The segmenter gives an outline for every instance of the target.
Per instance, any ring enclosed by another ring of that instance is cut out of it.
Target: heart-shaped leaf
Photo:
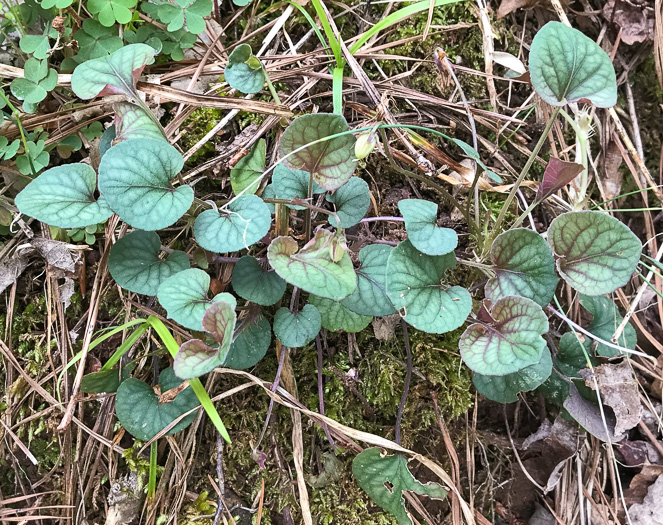
[[[541,235],[529,229],[519,228],[504,232],[498,236],[492,244],[490,256],[495,274],[487,283],[484,289],[485,296],[494,303],[505,296],[518,295],[531,299],[543,307],[551,301],[559,280],[555,272],[555,262],[549,247]]]
[[[224,366],[239,370],[247,369],[257,364],[265,355],[271,344],[271,329],[269,321],[261,316],[256,320],[247,322],[240,327],[239,331],[231,345],[223,365]]]
[[[470,313],[472,306],[471,296],[464,288],[457,286],[447,286],[443,282],[445,272],[455,266],[456,262],[453,252],[443,256],[429,256],[420,252],[408,240],[400,243],[389,255],[386,270],[386,291],[387,295],[403,319],[416,328],[431,333],[444,333],[455,329],[462,325]]]
[[[99,188],[113,210],[126,222],[135,228],[146,230],[154,230],[166,228],[176,222],[189,208],[193,201],[194,193],[191,187],[184,185],[174,188],[170,182],[182,169],[183,159],[180,153],[165,141],[149,139],[137,139],[119,143],[108,150],[102,158],[99,169]]]
[[[298,199],[306,199],[308,192],[308,187],[310,176],[308,172],[300,170],[291,169],[280,163],[275,167],[273,174],[271,186],[274,192],[276,198],[288,200]],[[319,186],[317,182],[313,181],[313,194],[324,193],[325,190]],[[301,210],[305,209],[303,206],[289,205],[291,209]]]
[[[303,307],[301,311],[294,314],[284,307],[280,308],[276,313],[274,317],[273,328],[275,336],[279,339],[284,346],[293,348],[302,347],[312,341],[319,332],[321,328],[321,317],[319,311],[312,304],[308,304]]]
[[[354,271],[351,259],[348,254],[337,245],[334,234],[322,229],[315,233],[315,237],[298,252],[298,243],[290,237],[278,237],[272,241],[268,249],[268,259],[271,266],[287,282],[310,293],[335,300],[343,299],[355,290],[357,286],[357,277]],[[342,250],[342,255],[337,261],[332,254],[338,250]]]
[[[568,184],[578,176],[584,169],[581,164],[563,161],[555,157],[551,157],[545,169],[542,181],[537,191],[536,197],[536,201],[542,201]]]
[[[526,367],[514,373],[501,376],[488,376],[476,373],[473,375],[473,382],[478,392],[491,400],[501,403],[511,403],[517,401],[517,394],[521,392],[534,390],[547,380],[550,376],[552,372],[552,360],[549,350],[544,350],[538,363]]]
[[[381,507],[395,516],[400,525],[412,525],[411,514],[405,509],[404,492],[413,492],[433,498],[444,499],[448,493],[440,485],[433,483],[421,484],[409,471],[406,458],[400,454],[390,455],[378,448],[369,448],[357,455],[353,461],[352,468],[353,474],[361,488]]]
[[[188,386],[171,401],[160,403],[160,399],[151,387],[145,383],[135,378],[129,378],[121,383],[117,391],[115,408],[118,419],[124,428],[134,437],[143,441],[149,441],[166,427],[185,413],[199,406],[199,402],[193,390]],[[173,368],[167,368],[160,373],[159,382],[162,396],[168,391],[181,385],[182,381],[174,375]],[[166,433],[166,435],[175,434],[190,425],[196,416],[195,412],[185,417]]]
[[[333,135],[348,131],[349,127],[344,117],[336,114],[310,114],[298,117],[288,127],[281,138],[279,145],[281,156],[285,165],[294,169],[307,171],[312,174],[315,181],[326,190],[333,191],[344,185],[353,175],[356,165],[354,152],[355,138],[351,133],[327,140],[320,140]]]
[[[131,139],[154,139],[164,141],[165,137],[162,129],[146,111],[139,106],[125,102],[119,102],[113,105],[113,109],[115,112],[115,118],[114,122],[116,135],[115,139],[119,142]]]
[[[31,58],[26,61],[24,68],[24,78],[17,78],[12,81],[10,87],[12,93],[17,99],[22,100],[28,104],[37,104],[45,98],[48,92],[54,89],[57,84],[57,71],[48,68],[48,64],[46,60],[41,61],[34,58]]]
[[[613,335],[623,319],[616,306],[609,298],[602,296],[592,296],[580,295],[580,304],[593,315],[593,319],[586,328],[589,332],[601,339],[611,341]],[[635,349],[637,342],[637,335],[633,326],[628,322],[616,344],[629,349]],[[574,351],[582,356],[582,360],[585,360],[578,338],[573,332],[563,334],[560,343],[560,348],[564,347],[564,353],[572,353],[571,347],[577,345],[578,349]],[[604,357],[612,357],[620,355],[620,351],[602,343],[596,343],[595,353]],[[592,340],[587,336],[581,336],[585,339],[584,344],[587,353],[591,355]]]
[[[111,249],[108,261],[108,268],[114,280],[123,288],[130,291],[151,296],[156,295],[161,284],[171,276],[181,271],[189,269],[190,263],[186,253],[179,251],[171,252],[166,259],[161,259],[159,255],[161,251],[161,243],[158,233],[136,230],[119,239]]]
[[[106,27],[113,26],[116,22],[120,24],[126,24],[131,21],[133,14],[131,10],[136,6],[137,0],[88,0],[87,5],[90,13],[98,15],[99,22]]]
[[[575,29],[569,27],[559,22],[553,21],[546,24],[535,36],[532,43],[529,57],[531,82],[536,92],[547,103],[556,106],[562,105],[587,99],[596,106],[605,108],[614,106],[617,101],[617,88],[615,72],[609,57],[596,42]]]
[[[86,100],[99,96],[118,95],[125,95],[131,100],[138,100],[138,94],[135,87],[135,82],[140,76],[144,67],[152,62],[157,50],[147,44],[132,44],[121,48],[114,52],[109,56],[87,61],[77,67],[72,75],[71,81],[72,89],[79,98]]]
[[[22,36],[19,42],[20,49],[25,53],[32,56],[36,59],[43,60],[48,58],[49,52],[51,49],[48,34],[34,35],[27,34]]]
[[[24,188],[15,198],[15,203],[21,212],[47,224],[63,228],[79,228],[103,222],[111,216],[113,212],[103,196],[96,200],[94,195],[96,188],[96,174],[90,166],[82,163],[76,163],[51,168],[40,175]]]
[[[373,317],[361,315],[353,312],[347,308],[340,302],[335,301],[317,296],[311,295],[309,299],[310,303],[317,308],[320,314],[322,327],[333,332],[341,331],[341,330],[352,333],[358,332],[362,330],[372,321]]]
[[[251,46],[247,44],[241,44],[233,50],[229,56],[227,65],[224,74],[226,80],[231,87],[245,94],[253,94],[257,93],[263,88],[265,81],[265,73],[262,65],[259,59],[253,55]]]
[[[122,369],[121,376],[119,371],[115,369],[108,369],[90,373],[83,376],[80,388],[81,392],[86,393],[112,393],[116,392],[120,384],[128,378],[130,373],[135,366],[135,363],[130,363]]]
[[[641,254],[641,243],[628,227],[613,217],[597,211],[568,212],[556,218],[551,224],[548,231],[548,242],[557,258],[557,268],[564,281],[583,294],[592,296],[607,294],[626,284],[635,270]]]
[[[366,214],[370,205],[370,191],[367,183],[359,177],[352,177],[345,185],[326,197],[328,201],[334,204],[335,210],[340,220],[342,228],[349,228],[357,224]],[[336,217],[329,215],[329,221],[331,225],[338,228]]]
[[[458,239],[456,232],[452,229],[437,226],[437,205],[429,201],[418,199],[404,199],[398,202],[399,209],[405,221],[405,225],[409,240],[415,248],[428,255],[444,255],[451,252],[457,247]]]
[[[461,355],[467,366],[477,373],[489,376],[502,376],[516,372],[539,362],[547,343],[541,336],[549,330],[547,318],[538,304],[527,298],[516,296],[508,296],[495,303],[489,316],[491,320],[484,323],[474,323],[467,328],[461,337],[459,344]]]
[[[219,294],[212,299],[208,299],[208,293],[210,281],[209,275],[200,269],[188,269],[177,273],[164,281],[159,288],[157,295],[160,303],[166,310],[170,318],[187,328],[199,331],[203,329],[202,323],[205,312],[212,302],[223,301],[233,304],[234,299],[230,294],[224,293]]]
[[[248,155],[239,160],[231,170],[230,175],[231,184],[233,191],[236,195],[242,192],[245,194],[255,194],[258,188],[260,179],[265,170],[266,150],[266,143],[264,139],[260,139],[251,149]]]
[[[276,303],[283,295],[286,289],[286,282],[274,271],[263,268],[259,262],[253,257],[249,256],[244,256],[235,265],[232,275],[233,290],[242,298],[261,305],[268,306]]]
[[[196,219],[194,226],[194,236],[201,247],[212,252],[225,253],[245,249],[259,241],[268,233],[271,226],[271,214],[267,205],[258,197],[254,195],[242,195],[233,200],[227,207],[218,211],[212,209],[202,212]]]
[[[211,347],[198,339],[193,339],[182,344],[174,359],[173,368],[176,375],[182,379],[191,379],[204,375],[223,363],[227,356],[232,341],[236,320],[235,309],[236,301],[227,302],[222,300],[213,303],[206,309],[202,322],[203,329],[210,334],[217,343],[217,347]]]
[[[398,313],[386,295],[386,268],[388,259],[393,247],[386,245],[376,244],[366,246],[359,251],[359,260],[362,266],[357,271],[358,282],[357,289],[342,301],[343,306],[356,313],[366,316],[383,316]]]

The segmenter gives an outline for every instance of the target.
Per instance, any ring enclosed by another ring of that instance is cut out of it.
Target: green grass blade
[[[344,67],[336,67],[333,71],[333,107],[334,113],[341,115],[343,114],[343,105],[342,101],[343,85],[343,77]]]
[[[157,440],[155,440],[151,443],[150,450],[150,462],[149,469],[148,492],[147,497],[149,501],[154,497],[156,490],[157,464]]]

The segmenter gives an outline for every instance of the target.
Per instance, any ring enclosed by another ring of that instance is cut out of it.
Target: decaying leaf
[[[663,525],[663,514],[661,511],[661,500],[663,500],[663,476],[659,476],[655,483],[649,489],[647,495],[641,504],[632,505],[629,510],[630,522],[634,525]]]
[[[550,0],[502,0],[502,1],[497,11],[497,17],[501,18],[520,8],[524,8],[527,9],[535,7],[539,5],[550,6]],[[562,0],[560,4],[565,5],[570,2],[567,0]]]
[[[608,0],[603,7],[603,16],[610,22],[614,23],[621,32],[621,39],[624,44],[629,45],[646,41],[651,41],[654,39],[655,17],[654,5],[646,5],[644,1]]]
[[[638,384],[627,361],[617,364],[605,364],[594,368],[594,375],[587,368],[580,372],[587,386],[595,390],[597,385],[601,396],[602,402],[612,408],[616,416],[615,434],[619,435],[637,425],[641,418],[641,408],[639,400],[639,393]]]

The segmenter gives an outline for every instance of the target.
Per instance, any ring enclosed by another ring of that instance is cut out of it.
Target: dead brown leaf
[[[630,522],[634,525],[663,525],[663,512],[661,512],[661,502],[663,499],[663,476],[659,476],[655,483],[649,487],[648,493],[641,504],[632,505],[629,510]]]
[[[621,39],[625,44],[630,45],[646,41],[652,41],[654,37],[655,12],[652,3],[642,0],[608,0],[603,8],[603,14],[606,19],[621,29]]]
[[[550,6],[550,0],[503,0],[497,11],[497,17],[501,18],[506,16],[517,9],[522,8],[532,8],[542,4],[546,6]],[[562,0],[560,4],[565,5],[570,2],[567,0]]]

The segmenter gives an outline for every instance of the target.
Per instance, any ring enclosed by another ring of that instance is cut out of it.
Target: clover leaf
[[[436,483],[421,484],[409,471],[407,458],[399,454],[389,455],[380,448],[369,448],[357,455],[352,464],[352,472],[361,488],[381,507],[395,516],[400,525],[412,525],[411,515],[405,508],[403,493],[407,491],[438,499],[444,499],[448,492]]]
[[[98,15],[98,19],[101,24],[106,27],[112,27],[115,23],[124,24],[128,23],[132,20],[133,12],[130,10],[136,6],[137,0],[88,0],[87,6],[90,13]]]
[[[121,383],[117,390],[115,408],[118,419],[124,428],[134,437],[143,441],[149,441],[170,424],[187,412],[199,406],[199,402],[191,387],[187,386],[183,391],[179,392],[173,400],[164,403],[149,385],[135,378],[129,378]],[[176,377],[172,368],[167,368],[161,372],[159,377],[160,393],[162,394],[181,385],[182,381]],[[164,434],[171,435],[182,430],[191,424],[196,416],[195,412],[186,416]]]
[[[271,187],[276,198],[288,200],[301,199],[305,199],[308,194],[308,187],[310,176],[309,172],[288,168],[279,162],[273,171]],[[319,186],[317,182],[313,181],[312,193],[317,194],[324,193],[325,190]],[[288,205],[288,207],[297,210],[301,210],[306,209],[302,206],[292,205]]]
[[[89,165],[78,163],[51,168],[36,178],[16,196],[15,203],[21,212],[47,224],[63,228],[77,228],[102,223],[111,216],[113,212],[103,196],[95,199],[96,183],[96,173]]]
[[[99,187],[112,209],[126,222],[135,228],[147,230],[155,230],[168,227],[178,220],[190,207],[194,197],[192,188],[187,185],[173,187],[170,181],[178,174],[184,164],[181,154],[164,140],[144,139],[135,139],[117,144],[108,150],[101,160],[99,171]]]
[[[233,288],[240,297],[260,305],[268,306],[276,303],[283,295],[286,289],[286,282],[273,270],[268,270],[262,267],[258,260],[253,257],[245,256],[240,259],[235,265],[232,275],[232,280]]]
[[[357,271],[358,282],[356,290],[341,301],[343,306],[355,313],[367,316],[383,316],[398,313],[386,295],[386,268],[388,259],[393,247],[386,245],[376,244],[366,246],[359,251],[359,259],[361,266]]]
[[[478,392],[491,400],[502,403],[511,403],[517,401],[517,393],[534,390],[542,384],[551,376],[552,370],[552,360],[549,350],[543,350],[539,362],[524,368],[516,372],[501,376],[488,376],[476,373],[473,376],[473,382]]]
[[[386,294],[404,320],[419,330],[431,333],[444,333],[455,329],[462,325],[470,313],[472,304],[469,292],[460,286],[448,286],[443,283],[444,274],[457,264],[453,252],[443,256],[431,256],[423,254],[412,245],[410,241],[406,240],[400,243],[389,255],[386,270]]]
[[[225,79],[231,87],[245,94],[253,94],[257,93],[263,88],[265,81],[265,73],[262,65],[259,59],[253,55],[251,46],[247,44],[241,44],[235,48],[229,56],[227,65],[224,72]]]
[[[593,296],[609,293],[626,284],[635,270],[641,254],[641,243],[636,235],[625,225],[613,217],[598,211],[568,212],[556,218],[551,224],[548,231],[548,241],[557,259],[557,268],[564,281],[583,294]]]
[[[327,140],[320,140],[334,135],[348,131],[349,127],[344,117],[336,114],[325,114],[321,113],[300,116],[291,123],[282,136],[279,145],[280,153],[286,166],[294,169],[307,171],[313,175],[313,179],[325,190],[333,191],[344,185],[353,175],[356,165],[354,147],[356,140],[352,134],[347,134]]]
[[[108,268],[114,280],[123,288],[130,291],[151,296],[156,295],[161,284],[171,276],[190,267],[190,263],[186,253],[179,251],[172,252],[164,260],[159,257],[161,250],[161,242],[157,233],[137,230],[125,235],[116,242],[111,249],[108,261]]]
[[[35,58],[31,58],[26,61],[24,68],[24,78],[17,78],[12,81],[10,87],[12,94],[18,99],[30,104],[36,104],[42,101],[47,96],[48,92],[54,89],[57,84],[58,75],[56,71],[48,68],[48,63],[44,60],[39,60]]]
[[[203,318],[207,309],[213,302],[224,301],[230,304],[235,300],[230,294],[222,293],[211,299],[208,298],[210,279],[209,275],[200,269],[189,269],[178,272],[167,279],[160,285],[157,295],[159,301],[166,310],[169,317],[183,326],[192,330],[202,330]]]
[[[32,55],[36,59],[43,60],[47,58],[51,49],[49,42],[48,28],[43,35],[26,35],[22,36],[19,42],[20,49],[25,53]]]
[[[225,253],[245,249],[259,241],[268,233],[271,226],[271,213],[266,204],[258,197],[254,195],[243,195],[236,198],[226,208],[218,211],[213,209],[202,212],[196,219],[194,226],[194,236],[201,247],[212,252]]]
[[[370,191],[367,183],[359,177],[352,177],[348,182],[332,194],[327,195],[326,199],[335,205],[335,210],[342,224],[338,225],[335,216],[329,216],[329,221],[332,226],[336,227],[349,228],[357,224],[366,214],[370,205]]]
[[[497,237],[491,247],[490,255],[495,275],[487,283],[484,289],[485,296],[494,303],[504,297],[511,295],[519,295],[533,300],[542,307],[547,305],[552,299],[559,280],[555,273],[555,262],[549,247],[541,235],[529,229],[519,228],[504,232]]]
[[[77,31],[74,35],[74,39],[78,42],[79,47],[79,51],[76,58],[79,63],[87,60],[101,58],[109,55],[123,47],[122,39],[117,36],[117,30],[112,27],[105,27],[98,21],[89,17],[83,21],[81,30]]]
[[[548,320],[538,304],[527,298],[516,296],[508,296],[496,302],[488,315],[485,303],[480,314],[484,313],[482,322],[472,324],[465,330],[459,342],[459,347],[463,360],[467,366],[477,373],[489,376],[502,376],[517,372],[540,361],[542,353],[546,347],[546,341],[541,336],[549,330]]]
[[[212,13],[213,5],[211,0],[175,0],[172,2],[163,2],[159,4],[156,10],[156,14],[161,22],[167,25],[167,31],[172,32],[177,31],[183,28],[194,34],[201,34],[205,29],[205,23],[204,18]]]
[[[596,106],[605,108],[614,106],[617,101],[617,86],[615,72],[609,57],[596,42],[575,29],[569,27],[559,22],[553,21],[546,24],[535,36],[532,43],[529,57],[531,82],[535,90],[544,101],[555,106],[561,106],[569,103],[587,100]]]
[[[289,237],[278,237],[272,241],[268,249],[268,259],[271,266],[284,280],[310,293],[331,299],[338,300],[342,299],[354,291],[357,286],[357,279],[349,254],[338,245],[334,235],[328,231],[320,229],[313,238],[299,252],[297,242]],[[342,251],[340,258],[334,255],[338,250]]]
[[[71,78],[72,89],[79,98],[87,100],[99,96],[105,96],[117,94],[125,95],[131,100],[138,100],[138,95],[135,84],[145,66],[153,61],[156,51],[153,47],[145,44],[131,44],[114,51],[110,56],[90,60],[79,65],[74,71]]]
[[[315,306],[307,303],[300,312],[293,313],[285,307],[280,308],[276,313],[274,317],[273,329],[275,335],[284,346],[292,348],[302,347],[311,342],[319,332],[321,328],[321,317],[320,313]]]
[[[233,191],[236,195],[242,192],[245,194],[255,194],[258,187],[260,178],[265,170],[266,152],[266,143],[264,139],[261,139],[255,143],[248,154],[237,162],[230,172],[230,180]]]
[[[418,199],[404,199],[398,202],[399,209],[405,221],[405,225],[408,238],[414,247],[428,255],[444,255],[451,252],[457,247],[458,239],[456,232],[452,229],[437,226],[437,205],[429,201]]]
[[[198,339],[193,339],[182,344],[174,359],[173,368],[176,375],[182,379],[190,379],[198,377],[207,373],[224,362],[231,344],[236,321],[235,309],[236,305],[235,301],[220,300],[211,304],[206,310],[202,320],[203,329],[210,334],[217,343],[217,347],[211,347]],[[226,294],[227,297],[233,297]]]
[[[320,314],[322,327],[328,330],[336,332],[342,330],[351,333],[359,332],[365,328],[372,321],[373,317],[358,314],[348,309],[340,302],[318,296],[312,295],[309,300],[311,304],[317,308]]]
[[[131,139],[147,139],[166,140],[162,128],[155,123],[152,115],[148,115],[146,111],[139,106],[125,102],[119,102],[112,105],[115,112],[115,140],[119,142]]]
[[[45,151],[45,142],[42,138],[36,141],[27,140],[27,151],[17,157],[15,162],[17,167],[21,173],[25,175],[32,174],[32,166],[36,172],[39,172],[49,164],[50,157],[48,151]]]
[[[271,344],[271,328],[268,320],[261,316],[256,319],[249,321],[243,322],[240,326],[222,365],[228,367],[239,370],[247,369],[257,364],[265,355]]]

